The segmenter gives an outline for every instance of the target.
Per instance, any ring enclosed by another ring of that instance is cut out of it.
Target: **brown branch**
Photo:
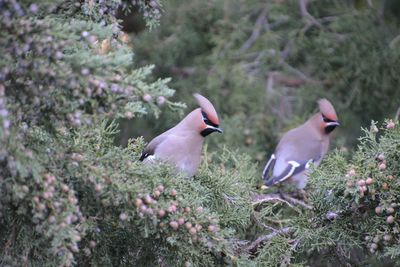
[[[6,242],[4,248],[5,251],[8,251],[12,246],[15,241],[16,235],[16,226],[15,223],[12,227],[9,239]]]
[[[400,106],[397,110],[395,117],[394,121],[395,120],[396,121],[400,121]]]
[[[305,74],[299,70],[295,68],[290,65],[285,61],[281,59],[280,62],[281,65],[290,71],[294,73],[301,79],[307,82],[314,84],[322,84],[322,82],[315,80],[309,77]]]
[[[285,235],[291,232],[291,228],[290,227],[286,227],[271,233],[267,235],[262,236],[258,238],[247,246],[246,250],[250,252],[255,252],[260,245],[278,235]]]
[[[259,37],[264,25],[267,21],[266,13],[267,11],[265,7],[261,12],[256,21],[254,28],[250,37],[249,38],[242,46],[239,50],[240,54],[241,53],[245,51],[251,47],[258,38]]]
[[[291,257],[292,253],[296,248],[299,242],[299,240],[294,240],[293,244],[292,244],[290,249],[285,253],[281,262],[280,266],[290,266]]]
[[[379,6],[378,10],[378,14],[377,15],[381,22],[382,23],[384,22],[384,18],[385,8],[387,0],[381,0]]]
[[[321,28],[322,28],[322,25],[309,13],[307,8],[308,0],[299,0],[300,11],[303,18],[305,18],[312,24],[310,25],[315,25]]]
[[[271,203],[277,202],[281,202],[286,203],[289,207],[294,208],[294,206],[301,206],[307,209],[313,209],[313,207],[298,199],[291,197],[289,194],[283,193],[280,194],[274,193],[270,194],[264,194],[258,195],[256,194],[252,196],[253,205],[257,205],[261,204],[265,202],[273,202]]]
[[[290,207],[293,208],[293,205],[284,199],[278,194],[267,194],[263,195],[254,195],[252,198],[253,203],[251,203],[255,206],[266,202],[270,202],[274,203],[278,202],[282,202],[286,204]]]

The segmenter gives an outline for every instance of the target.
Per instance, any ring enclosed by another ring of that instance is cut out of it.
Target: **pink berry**
[[[122,221],[128,220],[127,219],[128,217],[126,213],[122,213],[119,215],[119,219]]]
[[[163,96],[158,96],[156,100],[157,105],[160,106],[160,107],[164,105],[166,101],[166,98]]]
[[[215,225],[209,225],[208,227],[208,231],[212,233],[215,232],[216,232],[217,228]]]
[[[176,230],[180,227],[179,226],[178,222],[174,221],[171,221],[169,224],[171,227],[172,228],[175,230]]]
[[[163,210],[159,210],[158,212],[158,216],[161,218],[165,216],[166,212]]]
[[[186,229],[190,230],[192,227],[192,223],[188,222],[187,221],[185,225]]]
[[[144,198],[144,202],[147,204],[152,204],[154,201],[150,195],[146,195]]]
[[[158,190],[155,190],[153,194],[155,198],[159,198],[161,194],[162,193]]]
[[[160,185],[156,188],[161,192],[163,192],[165,188],[164,187],[163,185]]]
[[[202,213],[204,211],[203,207],[198,207],[196,210],[197,213]]]
[[[189,229],[189,233],[192,235],[196,235],[197,234],[197,230],[193,227]]]
[[[389,129],[393,129],[395,127],[395,123],[391,120],[387,123],[386,128]]]
[[[61,190],[65,193],[69,191],[69,187],[65,184],[61,184]]]
[[[351,169],[348,173],[349,176],[355,176],[356,175],[356,171],[353,169]]]
[[[382,171],[386,169],[386,164],[384,163],[380,163],[378,167],[378,169]]]
[[[143,203],[142,199],[138,198],[136,198],[134,203],[137,208],[139,208]]]
[[[146,102],[151,102],[152,100],[152,96],[148,94],[144,94],[146,95],[143,95],[143,100]]]
[[[97,192],[101,192],[103,188],[104,187],[100,184],[96,184],[95,187],[95,191]]]
[[[140,206],[140,211],[144,213],[146,212],[147,208],[147,206],[143,204]]]
[[[170,205],[172,206],[169,206],[167,211],[170,213],[172,213],[176,211],[177,209],[178,208],[174,205]]]
[[[170,193],[171,196],[174,197],[177,195],[177,191],[174,189],[172,189]]]

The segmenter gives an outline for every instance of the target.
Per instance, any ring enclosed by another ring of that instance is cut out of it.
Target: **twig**
[[[292,42],[290,39],[286,44],[280,56],[282,60],[286,60],[286,59],[288,56],[291,50],[292,46]]]
[[[283,257],[282,261],[280,265],[281,267],[290,266],[290,264],[292,252],[293,251],[295,250],[299,242],[299,240],[294,240],[294,242],[291,246],[291,247]]]
[[[395,117],[395,121],[400,121],[400,106],[397,110]]]
[[[274,228],[262,222],[258,219],[256,214],[252,213],[252,218],[253,218],[255,223],[260,226],[270,231],[275,232],[279,230]]]
[[[282,196],[287,200],[293,204],[295,205],[299,205],[307,209],[313,209],[313,207],[298,199],[294,198],[287,194],[283,193]]]
[[[281,66],[282,65],[290,71],[294,73],[298,76],[305,81],[306,81],[313,84],[320,84],[323,82],[318,81],[308,77],[308,76],[304,74],[304,73],[288,64],[287,62],[282,59],[280,61]]]
[[[12,227],[9,239],[6,242],[4,248],[5,251],[8,251],[11,247],[15,241],[16,235],[16,226],[15,223]]]
[[[269,194],[253,195],[252,197],[253,205],[257,205],[261,204],[265,202],[276,202],[278,201],[286,203],[289,207],[294,207],[294,205],[298,205],[303,207],[307,209],[312,209],[314,208],[310,205],[309,205],[298,199],[294,198],[289,195],[284,193],[280,194],[272,193],[274,194]]]
[[[378,15],[377,13],[379,20],[380,18],[381,24],[384,20],[383,19],[385,11],[386,1],[387,0],[381,0],[379,6],[378,11]]]
[[[254,252],[260,245],[266,241],[267,241],[278,235],[283,234],[288,234],[291,230],[291,228],[290,227],[286,227],[284,228],[279,230],[271,233],[267,235],[262,236],[258,238],[247,246],[247,251]]]
[[[279,194],[266,194],[264,195],[255,195],[252,197],[253,203],[251,204],[255,205],[253,206],[261,204],[265,202],[270,202],[274,203],[277,202],[283,202],[289,206],[289,207],[294,208],[294,206],[286,200],[282,198],[281,197]]]
[[[267,21],[266,14],[267,11],[265,7],[261,12],[256,21],[254,28],[250,37],[249,38],[242,46],[239,50],[240,54],[241,53],[245,51],[251,47],[258,38],[262,30],[263,26],[266,22]]]
[[[322,25],[308,12],[307,8],[308,0],[299,0],[300,10],[302,17],[307,18],[312,24],[313,25],[317,25],[318,27],[322,28]]]

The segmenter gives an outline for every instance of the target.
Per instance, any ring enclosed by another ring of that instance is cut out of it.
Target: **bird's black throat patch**
[[[205,137],[210,134],[218,130],[211,128],[207,128],[200,132],[200,134],[204,137]]]

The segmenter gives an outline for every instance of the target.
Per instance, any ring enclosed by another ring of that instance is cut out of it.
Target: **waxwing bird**
[[[278,144],[274,153],[272,154],[265,167],[262,174],[265,184],[264,188],[272,186],[286,181],[295,185],[297,189],[303,189],[307,183],[309,172],[308,170],[312,162],[317,167],[327,152],[329,147],[329,135],[336,127],[340,125],[333,105],[326,99],[322,99],[318,101],[320,111],[307,120],[304,124],[287,132],[282,138]]]
[[[214,132],[222,133],[222,129],[219,126],[219,121],[217,113],[211,102],[206,98],[199,94],[194,94],[195,97],[200,107],[194,110],[190,113],[180,122],[174,127],[154,138],[147,146],[144,150],[139,161],[150,162],[157,159],[167,162],[175,167],[179,170],[191,176],[195,174],[201,162],[201,154],[204,138],[208,135]]]

